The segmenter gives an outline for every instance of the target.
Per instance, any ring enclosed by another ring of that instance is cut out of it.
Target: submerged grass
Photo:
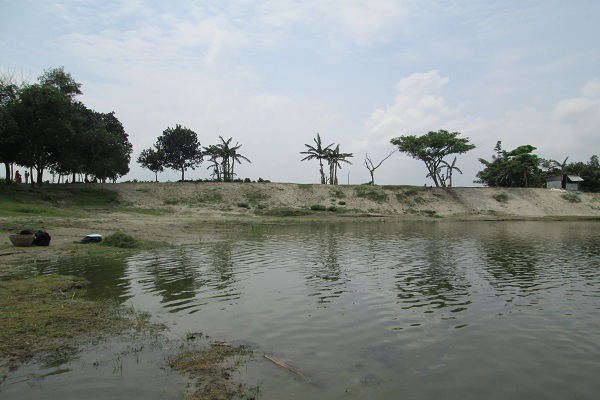
[[[184,351],[168,359],[169,365],[175,370],[197,380],[196,390],[189,398],[195,400],[231,399],[236,398],[255,399],[259,392],[259,387],[247,388],[232,381],[231,373],[244,364],[252,357],[253,352],[249,347],[241,345],[236,346],[223,343],[217,343],[204,348]]]
[[[133,326],[133,320],[122,313],[116,304],[108,302],[94,302],[83,299],[85,283],[82,279],[56,275],[48,275],[0,282],[0,305],[2,324],[0,324],[0,359],[11,368],[35,356],[42,354],[46,357],[62,357],[65,353],[74,351],[78,343],[109,333],[116,333]]]

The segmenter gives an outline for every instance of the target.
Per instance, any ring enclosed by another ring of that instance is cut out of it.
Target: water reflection
[[[131,296],[131,288],[130,279],[128,271],[128,260],[124,258],[107,259],[101,258],[78,258],[76,259],[63,259],[56,263],[48,264],[41,264],[37,266],[37,271],[42,274],[49,273],[57,273],[63,275],[69,275],[83,277],[90,283],[86,289],[88,298],[95,299],[100,299],[109,298],[119,302],[123,302]]]
[[[308,244],[308,245],[317,247],[315,253],[311,257],[311,261],[315,264],[311,267],[307,268],[306,276],[307,284],[313,291],[312,296],[318,297],[318,303],[323,304],[330,303],[333,299],[338,297],[345,292],[345,286],[350,280],[340,264],[339,260],[342,250],[337,242],[344,236],[332,230],[327,230],[320,233],[315,241]]]
[[[470,302],[468,299],[470,284],[464,275],[464,269],[460,262],[466,250],[458,241],[448,237],[443,237],[438,239],[409,243],[411,252],[416,260],[405,266],[401,265],[395,276],[395,286],[398,292],[397,296],[403,309],[426,307],[426,313],[432,313],[435,308],[453,307],[453,312],[463,311]]]
[[[124,260],[69,262],[40,267],[40,272],[57,272],[82,276],[91,281],[94,296],[104,295],[133,301],[139,307],[161,317],[178,335],[193,331],[256,343],[258,348],[288,361],[319,382],[311,387],[262,364],[247,369],[248,379],[261,382],[261,398],[339,398],[347,396],[387,399],[396,397],[461,399],[466,397],[507,398],[593,398],[600,389],[600,328],[600,231],[597,223],[516,222],[408,223],[274,226],[226,232],[215,242],[157,252],[144,252]]]

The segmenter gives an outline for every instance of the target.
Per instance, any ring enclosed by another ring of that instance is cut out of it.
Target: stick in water
[[[307,382],[311,381],[304,375],[298,371],[283,362],[278,360],[271,356],[264,354],[264,357],[276,365],[280,366],[280,367],[298,375]]]

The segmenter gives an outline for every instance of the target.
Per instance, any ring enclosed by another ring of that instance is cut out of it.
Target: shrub
[[[509,198],[507,194],[503,193],[502,194],[494,195],[493,198],[497,201],[501,203],[507,203]]]
[[[141,242],[129,235],[125,234],[121,232],[115,232],[115,233],[106,237],[100,244],[106,246],[121,248],[136,248],[141,246]]]
[[[580,203],[581,201],[581,199],[579,195],[574,193],[566,193],[562,195],[562,198],[570,202],[571,203]]]
[[[384,192],[378,190],[372,187],[368,187],[371,185],[362,185],[357,187],[356,188],[356,194],[358,197],[367,198],[374,201],[378,202],[382,202],[388,199],[388,194]]]
[[[327,209],[328,208],[324,205],[318,204],[314,205],[311,205],[310,208],[311,210],[316,211],[326,211]]]

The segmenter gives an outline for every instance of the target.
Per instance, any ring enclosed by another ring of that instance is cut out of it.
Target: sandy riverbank
[[[243,224],[317,222],[432,220],[574,219],[600,219],[600,194],[576,193],[545,189],[507,188],[453,188],[449,189],[403,186],[310,185],[286,183],[120,183],[101,185],[50,185],[33,191],[25,186],[18,188],[19,200],[24,206],[7,216],[0,217],[0,266],[19,260],[34,261],[82,252],[82,246],[72,244],[91,232],[106,235],[120,231],[140,239],[168,245],[184,245],[210,239],[214,231],[226,224]],[[21,248],[10,245],[8,235],[25,228],[46,230],[52,234],[51,246],[47,248],[35,247]],[[98,189],[114,192],[110,202],[87,205],[79,204],[69,196],[75,190],[85,190],[92,198]],[[0,194],[6,201],[16,189],[2,189]],[[26,205],[36,205],[33,213]]]

